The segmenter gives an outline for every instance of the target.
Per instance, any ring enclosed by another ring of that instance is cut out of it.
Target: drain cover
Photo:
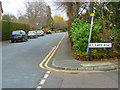
[[[71,74],[79,74],[77,73],[71,72]]]

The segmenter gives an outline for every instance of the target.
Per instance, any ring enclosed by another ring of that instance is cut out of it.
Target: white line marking
[[[51,71],[47,71],[44,76],[43,78],[38,85],[37,88],[42,88],[43,83],[44,84],[48,77]]]
[[[43,88],[41,86],[37,86],[37,88]]]
[[[44,79],[42,79],[40,83],[40,85],[43,85],[44,84],[46,80]]]
[[[45,73],[50,74],[51,71],[48,71]]]
[[[49,75],[47,74],[45,74],[44,79],[47,79]]]

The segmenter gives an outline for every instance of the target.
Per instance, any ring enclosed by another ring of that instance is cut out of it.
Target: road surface
[[[47,70],[44,70],[39,67],[39,63],[43,60],[53,47],[57,45],[61,38],[63,37],[64,33],[52,33],[54,34],[49,34],[42,37],[42,36],[36,39],[30,39],[26,42],[23,42],[11,43],[8,41],[3,42],[2,49],[2,88],[34,88],[36,87],[38,83],[44,75],[46,71]]]
[[[64,35],[66,33],[55,33],[47,35],[40,37],[36,39],[29,39],[29,41],[27,42],[23,42],[11,43],[8,41],[3,42],[2,49],[2,88],[36,88],[40,81],[42,82],[43,78],[45,75],[47,71],[39,67],[39,65],[52,49],[55,45],[56,46],[61,39]],[[42,88],[118,88],[118,83],[120,83],[118,79],[118,75],[119,76],[117,71],[113,72],[108,72],[90,73],[71,73],[59,72],[51,71],[51,72],[45,81],[42,86]],[[110,89],[105,89],[108,90]]]

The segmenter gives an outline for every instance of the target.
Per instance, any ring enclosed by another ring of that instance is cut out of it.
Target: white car
[[[38,30],[37,32],[37,36],[44,36],[44,31],[42,30]]]
[[[36,31],[29,31],[28,34],[28,38],[37,38],[37,34]]]

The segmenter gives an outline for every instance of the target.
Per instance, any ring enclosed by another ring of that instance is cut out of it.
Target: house
[[[2,2],[0,0],[0,20],[2,20],[2,12],[3,14]]]

